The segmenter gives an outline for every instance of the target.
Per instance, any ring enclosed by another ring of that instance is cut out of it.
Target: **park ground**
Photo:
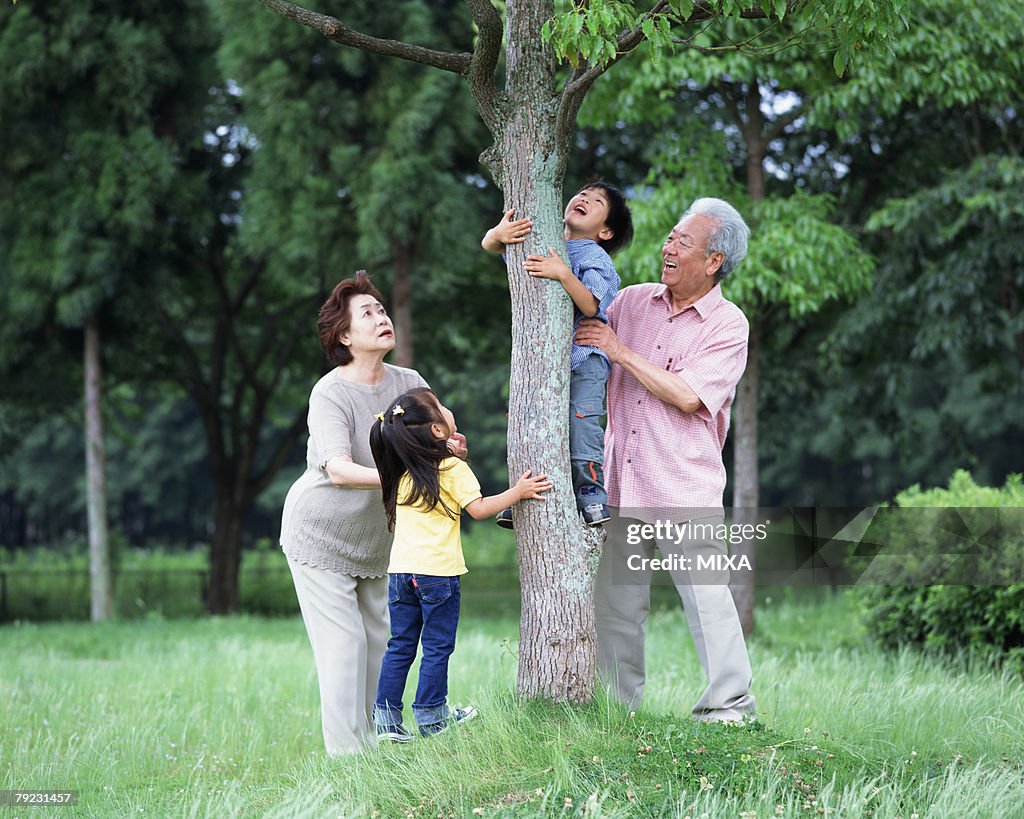
[[[754,727],[699,726],[686,717],[703,679],[679,608],[665,607],[652,614],[648,643],[649,680],[644,708],[632,713],[602,697],[591,706],[518,705],[514,700],[516,619],[486,615],[486,602],[468,599],[451,670],[451,700],[477,706],[481,718],[445,735],[333,761],[322,752],[315,672],[301,619],[244,617],[186,620],[149,619],[108,624],[11,624],[0,629],[0,789],[76,789],[80,798],[75,808],[0,808],[0,816],[193,817],[469,817],[473,816],[814,817],[1024,817],[1024,688],[1020,679],[977,660],[929,658],[913,652],[883,653],[867,641],[850,598],[843,594],[798,598],[781,591],[761,599],[757,634],[750,643],[760,719]]]

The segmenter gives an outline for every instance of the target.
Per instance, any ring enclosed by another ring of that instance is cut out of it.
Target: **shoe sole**
[[[474,719],[477,717],[479,712],[474,709],[461,719],[449,721],[436,731],[426,734],[421,734],[425,737],[432,737],[446,732],[454,726],[461,725]]]
[[[389,741],[393,743],[400,744],[409,742],[413,740],[413,736],[409,735],[394,733],[388,732],[390,733],[382,733],[377,735],[378,742]]]

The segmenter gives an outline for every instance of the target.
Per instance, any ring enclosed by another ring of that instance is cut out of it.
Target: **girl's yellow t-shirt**
[[[388,573],[412,573],[437,576],[455,576],[467,573],[462,549],[460,525],[461,511],[466,505],[481,496],[480,484],[470,468],[463,460],[453,456],[445,459],[439,465],[440,495],[446,506],[457,515],[452,519],[439,505],[429,512],[421,506],[415,507],[399,504],[396,510],[395,533]],[[398,498],[407,497],[411,484],[408,472],[399,481]]]

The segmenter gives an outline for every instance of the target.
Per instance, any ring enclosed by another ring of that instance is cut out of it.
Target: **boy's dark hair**
[[[321,344],[329,361],[336,366],[345,366],[353,360],[352,351],[338,341],[339,337],[348,331],[351,323],[350,303],[352,298],[358,295],[368,295],[382,302],[382,296],[372,283],[364,269],[356,272],[354,278],[344,279],[336,285],[331,294],[320,309],[318,320],[318,332]]]
[[[458,513],[447,506],[440,497],[439,469],[441,461],[452,456],[446,441],[435,438],[430,428],[432,423],[445,424],[436,396],[429,388],[421,387],[407,391],[392,402],[376,420],[370,431],[370,448],[381,480],[382,496],[390,531],[394,529],[397,505],[422,506],[427,512],[440,506],[451,519],[457,519]],[[412,484],[409,493],[399,501],[398,494],[401,478],[408,472]]]
[[[633,226],[631,212],[623,192],[611,184],[599,180],[588,183],[581,187],[580,192],[590,189],[598,189],[604,192],[608,205],[608,215],[604,224],[613,232],[613,236],[607,240],[597,240],[599,244],[609,255],[613,255],[627,246],[633,238]]]

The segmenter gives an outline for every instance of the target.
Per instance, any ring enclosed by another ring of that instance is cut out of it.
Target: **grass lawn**
[[[832,816],[1024,817],[1024,687],[1021,680],[979,664],[883,654],[864,642],[852,607],[843,596],[811,601],[767,601],[759,609],[758,635],[750,642],[760,720],[756,729],[693,725],[686,715],[704,685],[681,611],[658,610],[649,624],[647,698],[643,709],[633,714],[604,699],[585,709],[514,703],[516,623],[512,618],[484,616],[486,602],[467,600],[451,672],[451,700],[478,706],[480,719],[446,735],[333,761],[323,754],[312,655],[300,619],[229,618],[188,621],[147,620],[96,626],[86,624],[14,625],[0,628],[0,789],[78,789],[78,807],[0,809],[0,816],[310,817],[615,816],[717,817]]]

